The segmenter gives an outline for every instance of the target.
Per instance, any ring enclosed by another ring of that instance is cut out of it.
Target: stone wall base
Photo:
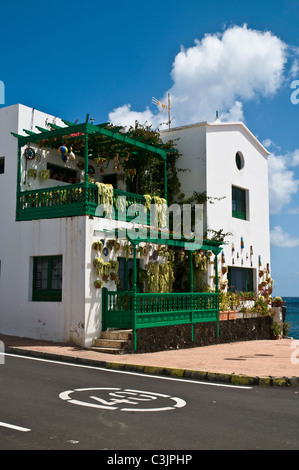
[[[264,340],[273,339],[271,328],[272,318],[268,315],[267,317],[240,319],[219,322],[219,337],[217,337],[217,322],[212,322],[200,323],[194,324],[193,341],[192,340],[192,330],[190,324],[165,326],[141,329],[137,330],[137,353],[143,353],[167,350],[173,350],[204,346],[215,344],[254,340]]]

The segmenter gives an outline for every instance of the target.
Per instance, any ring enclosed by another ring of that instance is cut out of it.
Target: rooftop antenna
[[[219,114],[217,109],[216,113],[215,122],[221,122],[219,118]]]
[[[171,121],[170,114],[171,104],[170,99],[170,95],[168,92],[167,104],[165,104],[161,101],[160,101],[153,97],[151,102],[159,107],[161,107],[161,109],[160,113],[161,113],[167,110],[168,112],[168,122],[165,124],[168,124],[169,130],[170,128]]]

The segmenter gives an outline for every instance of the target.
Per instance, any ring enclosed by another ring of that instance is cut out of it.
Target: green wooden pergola
[[[95,125],[89,122],[89,115],[87,115],[85,123],[76,124],[66,120],[62,120],[65,126],[59,126],[53,123],[48,123],[49,129],[38,126],[35,128],[40,132],[34,132],[30,130],[23,129],[26,135],[23,135],[12,132],[12,135],[18,139],[18,191],[20,191],[21,173],[21,149],[29,143],[35,143],[37,144],[41,141],[55,138],[63,142],[63,139],[68,138],[68,141],[84,140],[84,158],[85,184],[88,185],[89,151],[89,138],[102,137],[101,142],[98,144],[104,146],[117,144],[120,150],[129,148],[137,153],[141,159],[144,152],[150,152],[158,158],[164,163],[164,197],[167,202],[167,154],[175,150],[171,149],[166,150],[160,146],[155,146],[135,138],[131,138],[128,133],[120,132],[121,127],[113,127],[109,128],[110,124],[106,123]]]

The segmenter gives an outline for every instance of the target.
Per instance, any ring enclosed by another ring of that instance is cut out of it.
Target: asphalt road
[[[114,452],[125,450],[130,451],[150,450],[155,452],[156,464],[167,466],[171,464],[188,462],[167,462],[157,455],[157,450],[180,451],[184,459],[190,450],[208,450],[299,449],[299,387],[238,387],[230,385],[208,383],[109,370],[10,355],[5,355],[5,364],[0,365],[0,450],[107,450],[100,455],[121,455]]]

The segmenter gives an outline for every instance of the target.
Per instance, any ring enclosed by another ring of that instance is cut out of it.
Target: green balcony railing
[[[80,184],[65,185],[20,192],[17,198],[17,220],[29,220],[72,216],[83,215],[97,215],[97,207],[103,203],[103,198],[99,194],[97,185],[90,183],[78,183]],[[145,206],[145,200],[144,196],[114,189],[113,202],[114,215],[121,220],[130,220],[135,217],[134,207],[138,204]],[[143,222],[148,222],[148,215],[145,209]],[[130,217],[127,217],[127,210],[131,205]]]
[[[192,324],[200,322],[215,322],[219,321],[219,298],[218,293],[146,293],[139,293],[119,291],[109,291],[105,288],[103,289],[102,306],[103,330],[110,328],[132,328],[135,334],[137,329],[162,326],[185,324]]]

